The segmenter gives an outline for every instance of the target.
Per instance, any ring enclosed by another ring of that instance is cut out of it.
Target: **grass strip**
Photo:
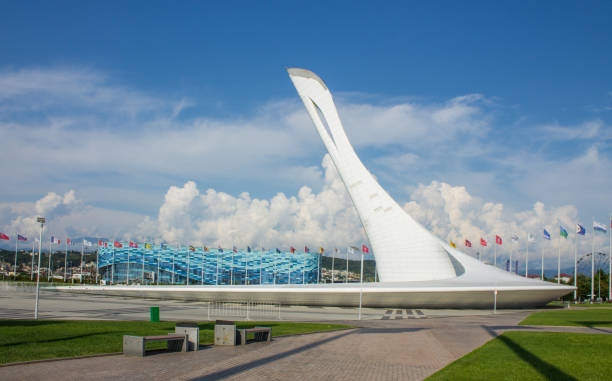
[[[166,334],[174,331],[176,322],[114,321],[96,321],[88,320],[84,321],[64,320],[0,320],[0,364],[54,358],[61,358],[115,352],[122,352],[122,335],[132,335],[141,336]],[[248,328],[256,326],[263,326],[272,327],[272,336],[277,336],[334,330],[337,329],[350,328],[350,326],[333,324],[279,322],[236,322],[237,328]],[[200,329],[200,344],[211,344],[214,339],[214,322],[197,322]],[[166,344],[161,342],[147,344],[147,349],[163,348]]]
[[[612,309],[592,308],[594,309],[575,309],[555,310],[535,312],[519,323],[521,325],[536,325],[559,326],[595,327],[612,327]]]
[[[608,380],[612,370],[612,362],[609,357],[612,352],[612,335],[538,332],[522,332],[510,331],[503,334],[458,360],[431,376],[426,380]]]

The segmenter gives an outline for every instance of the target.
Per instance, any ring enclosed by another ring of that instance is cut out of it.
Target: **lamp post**
[[[42,238],[42,234],[45,221],[45,217],[38,217],[36,222],[40,223],[40,227],[39,250],[38,262],[37,273],[36,293],[35,304],[35,318],[37,321],[38,317],[39,292],[40,270],[41,254]]]

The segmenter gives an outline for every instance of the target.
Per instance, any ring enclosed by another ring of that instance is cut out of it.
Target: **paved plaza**
[[[127,357],[119,355],[35,363],[0,367],[0,380],[21,379],[35,380],[118,379],[145,380],[214,380],[218,379],[263,380],[309,379],[336,380],[420,380],[432,374],[458,358],[477,348],[505,330],[514,330],[612,333],[612,329],[594,329],[571,327],[517,327],[518,323],[532,311],[503,311],[494,315],[490,311],[372,310],[366,311],[367,320],[355,321],[355,309],[334,309],[298,307],[281,307],[282,320],[298,315],[302,321],[331,321],[359,326],[355,329],[274,338],[272,344],[258,343],[234,347],[220,347],[206,346],[200,352],[154,354],[143,358]],[[163,320],[205,320],[206,309],[199,303],[140,300],[42,292],[41,312],[42,318],[61,318],[147,320],[149,305],[160,305]],[[0,301],[0,316],[4,318],[30,318],[33,299],[28,291],[18,292],[4,292]]]

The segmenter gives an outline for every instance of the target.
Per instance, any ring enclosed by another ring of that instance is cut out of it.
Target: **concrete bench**
[[[256,327],[254,328],[242,329],[238,329],[240,341],[243,346],[247,343],[247,333],[254,333],[254,341],[264,341],[271,342],[271,327]]]
[[[149,342],[166,341],[168,346],[168,351],[175,352],[179,351],[183,352],[187,352],[187,335],[181,334],[167,334],[169,335],[149,336],[139,336],[123,335],[123,353],[126,355],[141,356],[141,357],[145,355],[145,344]]]

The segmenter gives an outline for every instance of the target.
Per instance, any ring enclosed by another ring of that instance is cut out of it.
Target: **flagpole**
[[[576,235],[574,243],[574,288],[575,286],[574,293],[574,301],[578,300],[577,299],[577,249],[578,235]]]
[[[609,294],[608,301],[609,303],[612,298],[612,212],[609,217],[610,217],[608,222],[609,222],[608,226],[610,243],[609,246],[609,275],[608,273],[609,281]]]
[[[591,255],[592,259],[591,274],[591,299],[590,297],[591,302],[591,304],[594,298],[594,250],[594,237],[595,233],[594,226],[594,217],[592,227],[593,227],[592,232],[592,250]]]
[[[542,251],[541,264],[541,279],[543,282],[544,278],[544,251]]]
[[[303,275],[302,281],[303,279],[303,286],[305,283],[305,271],[307,263],[307,256],[305,250],[304,252]]]
[[[215,279],[216,285],[219,285],[218,277],[219,273],[219,252],[217,248],[216,257],[216,274]]]
[[[157,286],[159,286],[160,280],[160,264],[162,257],[162,250],[160,245],[160,250],[157,254],[157,273],[156,282]]]
[[[205,253],[207,252],[202,249],[201,269],[201,285],[203,285],[204,281],[204,275],[205,261],[206,260]]]
[[[525,277],[528,278],[528,267],[529,249],[529,233],[527,233],[526,248],[526,255],[525,272]]]
[[[560,257],[561,241],[561,237],[559,237],[558,255],[558,270],[557,283],[560,284]]]
[[[345,283],[348,283],[349,267],[349,247],[347,247],[346,256],[346,270]]]
[[[142,248],[142,264],[141,281],[141,285],[144,285],[144,279],[145,261],[145,253],[146,247]]]
[[[80,283],[83,283],[83,265],[84,247],[84,240],[82,243],[82,249],[80,263]]]
[[[68,246],[67,248],[68,243],[68,239],[66,237],[65,246],[65,258],[64,275],[64,282],[66,282],[67,264],[67,256]]]
[[[32,258],[31,275],[31,282],[33,279],[33,273],[34,265],[34,261],[35,251],[34,253],[35,247],[35,240],[33,240]]]
[[[496,267],[496,257],[497,241],[497,236],[495,237],[494,254],[494,267]]]
[[[191,247],[189,247],[187,253],[187,276],[186,285],[189,285],[190,283],[190,257]]]
[[[16,240],[15,258],[14,273],[14,280],[16,280],[17,272],[17,259],[19,236],[17,232],[15,236]]]
[[[96,284],[98,284],[99,278],[99,244],[96,250]]]
[[[131,241],[128,241],[127,258],[127,262],[126,281],[126,285],[129,285],[129,277],[130,263],[130,259]]]
[[[114,277],[115,259],[115,243],[114,245],[115,240],[113,238],[113,251],[112,258],[111,275],[111,284],[114,284]]]
[[[172,257],[172,269],[171,280],[171,284],[174,285],[174,281],[175,265],[175,258],[176,252],[173,252]]]
[[[363,269],[364,253],[363,248],[362,246],[361,255],[361,261],[360,280],[360,286],[359,305],[359,316],[358,320],[361,320],[362,314],[362,306],[363,286]]]
[[[335,248],[334,253],[332,256],[332,284],[333,284],[335,279],[334,278],[334,269],[335,255],[335,251],[337,251],[337,248],[336,250]]]
[[[49,261],[48,268],[49,266],[48,275],[48,281],[52,280],[51,279],[51,271],[52,253],[52,246],[53,242],[50,242],[49,247]],[[52,236],[52,240],[54,239]]]

